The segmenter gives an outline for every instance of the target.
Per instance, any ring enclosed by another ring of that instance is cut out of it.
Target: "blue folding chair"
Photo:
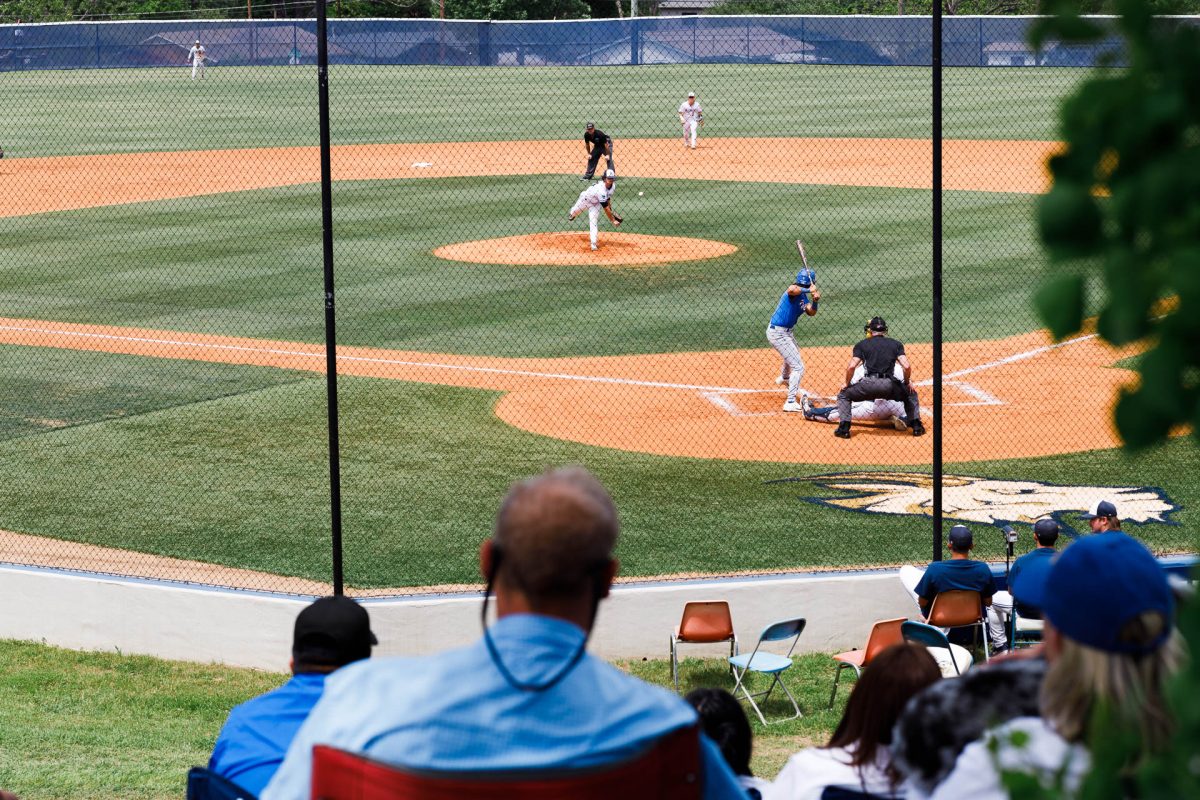
[[[763,630],[753,652],[748,655],[738,655],[728,658],[735,675],[734,696],[740,690],[765,726],[769,724],[755,701],[755,697],[762,697],[765,705],[776,685],[780,686],[793,705],[796,714],[785,719],[795,719],[803,715],[797,701],[780,678],[781,674],[793,665],[791,655],[807,622],[802,617],[773,623]],[[745,684],[745,678],[749,672],[769,674],[774,678],[766,691],[750,693]],[[786,640],[790,638],[792,642],[786,656],[759,651],[763,643]]]
[[[905,621],[901,626],[901,634],[905,640],[920,643],[929,649],[942,670],[943,676],[948,677],[959,676],[973,665],[974,659],[966,648],[950,643],[948,637],[941,629],[924,623],[913,621]],[[947,654],[943,657],[939,657],[939,651],[944,649]]]
[[[194,767],[189,772],[187,777],[186,800],[256,800],[255,796],[224,777],[203,767]]]

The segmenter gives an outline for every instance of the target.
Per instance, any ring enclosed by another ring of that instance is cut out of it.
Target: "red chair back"
[[[566,797],[575,800],[652,800],[699,800],[703,794],[698,728],[694,726],[668,734],[644,753],[630,760],[589,770],[553,770],[513,773],[452,773],[408,770],[324,745],[314,746],[311,800],[559,800]]]
[[[979,591],[957,590],[947,590],[936,595],[931,608],[927,622],[937,627],[948,628],[971,625],[979,623],[983,614],[982,597]]]
[[[689,602],[685,604],[678,634],[679,639],[695,643],[728,641],[735,635],[729,605],[724,601],[711,601],[709,602]]]
[[[866,666],[875,657],[881,652],[891,646],[904,643],[901,627],[906,618],[901,618],[879,621],[874,624],[865,647],[865,651],[862,666]]]

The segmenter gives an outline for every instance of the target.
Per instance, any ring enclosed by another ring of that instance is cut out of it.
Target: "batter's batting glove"
[[[816,278],[814,269],[804,268],[798,272],[796,283],[803,287],[812,286],[815,282]]]

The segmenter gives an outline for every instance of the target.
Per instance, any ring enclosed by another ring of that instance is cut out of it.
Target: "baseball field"
[[[930,558],[929,479],[932,439],[863,423],[848,442],[834,439],[831,426],[780,411],[779,358],[763,335],[775,303],[800,266],[792,241],[803,238],[823,296],[818,314],[796,327],[809,392],[835,394],[865,319],[879,313],[907,347],[927,416],[932,363],[929,73],[926,69],[803,65],[677,65],[577,68],[333,67],[330,80],[346,583],[362,593],[475,583],[477,548],[509,483],[553,464],[584,463],[610,487],[622,513],[622,574],[639,578],[926,562]],[[14,73],[5,77],[13,107],[0,168],[5,256],[0,268],[0,556],[7,561],[291,591],[322,591],[330,576],[316,80],[313,67],[215,67],[194,83],[184,68]],[[1111,401],[1138,352],[1110,350],[1089,334],[1055,344],[1041,331],[1030,302],[1045,267],[1032,216],[1056,142],[1057,105],[1088,73],[1066,68],[948,69],[945,99],[945,436],[947,517],[974,525],[979,554],[1003,558],[999,523],[1025,525],[1047,513],[1082,531],[1077,513],[1100,497],[1115,501],[1129,529],[1160,552],[1189,549],[1200,495],[1196,449],[1178,441],[1136,459],[1121,452],[1109,421]],[[584,187],[583,123],[592,120],[615,139],[617,232],[602,217],[598,252],[589,251],[586,216],[569,223],[566,212]],[[692,89],[706,111],[697,151],[683,148],[674,109]]]

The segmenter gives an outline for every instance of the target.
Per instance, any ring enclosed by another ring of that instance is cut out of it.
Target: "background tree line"
[[[442,16],[455,19],[492,19],[499,20],[610,18],[628,15],[630,0],[329,0],[331,16],[353,17],[425,18]],[[81,20],[193,18],[246,18],[247,4],[236,0],[0,0],[0,23]],[[812,14],[829,15],[852,14],[931,14],[934,0],[727,0],[706,12],[714,14]],[[1037,13],[1041,0],[941,0],[945,14],[1015,15]],[[256,18],[312,17],[315,13],[315,0],[250,0],[250,14]],[[1156,13],[1200,14],[1200,0],[1143,0]],[[1115,0],[1078,0],[1075,4],[1082,14],[1113,14]],[[641,15],[654,15],[656,0],[639,0]]]

